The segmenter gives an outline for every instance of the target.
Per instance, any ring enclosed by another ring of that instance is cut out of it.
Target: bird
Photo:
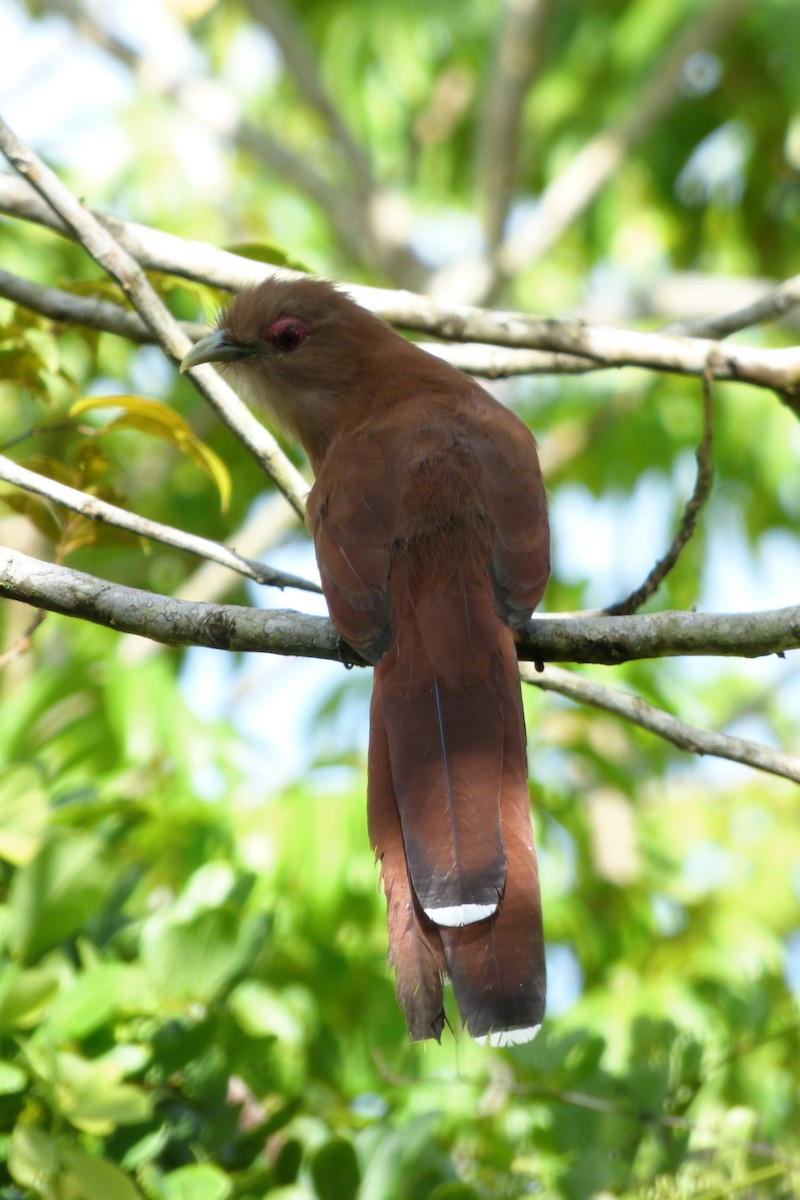
[[[341,640],[374,669],[367,770],[367,826],[386,897],[389,953],[398,998],[411,1040],[440,1039],[445,1026],[444,983],[448,977],[464,1028],[480,1045],[505,1046],[528,1042],[539,1032],[545,1009],[546,978],[540,889],[532,827],[525,730],[515,637],[543,596],[551,568],[547,503],[534,437],[523,422],[471,378],[401,335],[328,279],[274,276],[240,291],[183,359],[181,372],[212,362],[257,414],[267,416],[304,448],[315,475],[306,510],[329,614]]]

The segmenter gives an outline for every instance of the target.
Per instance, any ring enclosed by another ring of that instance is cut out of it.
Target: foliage
[[[5,647],[0,748],[0,1200],[217,1200],[555,1198],[791,1196],[798,1190],[800,828],[795,788],[737,769],[697,763],[608,717],[534,695],[526,696],[552,990],[551,1017],[532,1046],[490,1053],[447,1030],[441,1047],[408,1045],[385,963],[384,906],[367,842],[363,809],[364,683],[353,673],[331,693],[314,684],[296,718],[312,745],[298,779],[273,785],[281,767],[220,718],[199,716],[183,657],[51,615],[27,639],[32,613],[0,609]],[[510,280],[503,302],[555,313],[607,293],[645,295],[663,271],[784,276],[790,268],[798,221],[797,140],[800,76],[793,67],[797,5],[765,0],[689,71],[680,97],[551,252]],[[266,490],[255,464],[152,349],[53,323],[6,303],[0,309],[0,447],[24,465],[142,514],[210,537],[231,538]],[[466,257],[477,228],[476,142],[498,13],[482,0],[436,5],[318,1],[292,5],[327,85],[386,190],[411,213],[412,247],[432,269]],[[502,392],[540,436],[553,509],[556,571],[546,604],[556,612],[612,601],[636,585],[665,545],[691,487],[692,454],[701,429],[698,382],[634,373],[508,383]],[[197,160],[180,149],[188,128],[174,97],[141,88],[112,118],[124,151],[117,171],[78,155],[65,169],[90,203],[273,261],[301,262],[323,273],[393,282],[388,258],[357,251],[328,212],[238,145],[195,132]],[[696,536],[657,598],[659,607],[777,605],[797,560],[797,420],[770,393],[715,386],[714,491]],[[525,103],[515,220],[588,138],[635,108],[665,49],[697,6],[599,2],[551,5],[542,67]],[[291,150],[342,189],[351,169],[289,72],[272,69],[269,42],[239,6],[197,2],[183,29],[251,121],[279,131]],[[656,663],[619,667],[612,679],[688,720],[797,748],[798,686],[784,664]],[[106,578],[170,594],[191,580],[196,562],[4,486],[0,492],[0,539]],[[0,225],[3,263],[43,282],[119,299],[76,246],[18,223]],[[195,319],[219,300],[207,289],[157,280],[176,315]],[[202,181],[202,161],[225,164],[224,183]],[[789,339],[786,327],[751,335],[779,346]],[[227,667],[244,689],[250,663]]]

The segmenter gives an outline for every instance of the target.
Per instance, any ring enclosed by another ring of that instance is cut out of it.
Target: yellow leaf
[[[184,417],[173,409],[159,401],[128,394],[114,396],[96,397],[85,397],[75,402],[70,410],[70,416],[78,416],[93,408],[115,408],[123,410],[122,415],[111,421],[104,429],[104,433],[125,428],[135,429],[148,435],[158,437],[169,442],[179,451],[194,462],[214,483],[219,493],[222,511],[226,510],[230,499],[231,481],[227,467],[215,452],[198,438]]]

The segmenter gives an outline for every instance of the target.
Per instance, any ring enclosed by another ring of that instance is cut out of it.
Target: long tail
[[[418,902],[409,878],[400,820],[391,773],[379,678],[376,672],[372,698],[368,771],[368,824],[370,840],[380,864],[382,880],[386,897],[389,940],[389,960],[395,970],[396,991],[411,1036],[415,1041],[433,1037],[439,1042],[444,1024],[443,981],[446,965],[439,929],[424,913]]]
[[[431,655],[406,624],[404,645],[395,648],[376,666],[371,717],[368,808],[370,837],[380,863],[389,909],[390,960],[396,969],[397,992],[413,1038],[439,1037],[442,1027],[442,973],[449,974],[462,1018],[471,1036],[498,1045],[529,1040],[537,1032],[544,1013],[545,973],[539,884],[531,824],[520,686],[512,633],[491,612],[491,654],[482,645],[460,672],[445,668],[445,656]]]
[[[511,636],[503,650],[508,683],[504,700],[503,767],[500,807],[502,835],[506,861],[506,884],[497,911],[490,919],[456,929],[441,929],[447,965],[459,1009],[468,1032],[478,1041],[497,1046],[526,1042],[536,1036],[545,1014],[546,978],[539,879],[530,812],[524,730],[518,670]]]

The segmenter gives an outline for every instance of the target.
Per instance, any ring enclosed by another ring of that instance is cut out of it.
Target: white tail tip
[[[448,907],[432,908],[424,908],[426,915],[437,924],[449,927],[459,927],[472,924],[488,918],[493,915],[497,908],[497,903],[492,904],[466,904]]]
[[[533,1040],[541,1029],[541,1024],[532,1026],[506,1030],[498,1030],[473,1039],[479,1045],[500,1048],[512,1045],[524,1044]]]

